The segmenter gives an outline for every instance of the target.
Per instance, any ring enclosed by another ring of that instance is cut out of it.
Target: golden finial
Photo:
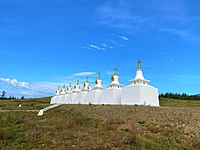
[[[114,68],[114,75],[117,75],[117,68]]]
[[[86,79],[86,83],[88,83],[88,76]]]
[[[65,83],[63,86],[63,89],[65,89]]]
[[[141,68],[141,62],[139,58],[138,60],[138,70],[142,69]]]
[[[70,81],[69,87],[71,87],[71,83]]]
[[[100,81],[100,73],[98,73],[98,78]]]
[[[77,80],[77,85],[79,85],[79,80]]]

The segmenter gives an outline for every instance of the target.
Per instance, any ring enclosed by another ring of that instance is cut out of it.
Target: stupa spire
[[[88,83],[88,76],[86,79],[86,83]]]
[[[117,68],[114,68],[114,75],[117,75]]]
[[[138,70],[141,70],[141,62],[139,58],[138,61]]]
[[[98,73],[98,79],[100,79],[100,73]]]
[[[77,85],[79,85],[79,80],[77,80]]]
[[[146,84],[147,85],[149,81],[149,80],[144,79],[143,73],[141,69],[141,62],[139,58],[138,61],[138,70],[136,71],[136,75],[134,79],[133,79],[129,81],[133,84],[144,84],[145,85]]]

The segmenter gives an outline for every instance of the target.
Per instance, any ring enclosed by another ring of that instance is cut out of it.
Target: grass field
[[[200,101],[177,100],[169,99],[161,99],[160,103],[162,107],[132,106],[121,106],[101,105],[97,106],[93,105],[63,105],[52,110],[47,111],[43,117],[37,117],[37,112],[0,112],[0,149],[83,149],[149,149],[155,150],[156,149],[170,149],[174,150],[185,149],[200,149]],[[24,109],[35,110],[48,106],[50,98],[45,99],[41,99],[10,101],[0,101],[0,108],[3,110],[7,109],[14,110]],[[23,104],[21,108],[18,107],[19,104]]]

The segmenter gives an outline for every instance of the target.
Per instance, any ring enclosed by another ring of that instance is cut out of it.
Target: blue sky
[[[137,61],[140,57],[143,73],[145,78],[151,80],[150,84],[158,88],[160,93],[171,92],[194,94],[200,94],[200,8],[200,1],[196,0],[169,0],[167,1],[155,0],[60,0],[0,0],[0,91],[6,90],[8,96],[42,97],[54,94],[58,85],[68,84],[70,82],[75,83],[78,78],[82,85],[88,75],[89,81],[92,87],[99,71],[105,88],[110,82],[110,78],[113,73],[113,69],[117,66],[120,79],[120,83],[125,86],[129,84],[129,80],[134,78],[137,67]]]

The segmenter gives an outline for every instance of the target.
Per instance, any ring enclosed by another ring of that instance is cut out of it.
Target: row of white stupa
[[[51,104],[56,104],[54,103],[61,104],[105,104],[118,105],[122,104],[123,105],[142,105],[159,106],[158,89],[152,86],[148,85],[149,81],[144,79],[140,64],[140,60],[138,60],[138,69],[136,73],[136,75],[134,79],[130,80],[131,84],[127,86],[123,87],[122,88],[122,84],[119,83],[119,77],[117,74],[117,69],[115,69],[114,74],[111,78],[112,82],[108,86],[108,88],[103,89],[102,84],[102,80],[100,79],[100,75],[99,73],[98,78],[95,83],[95,86],[92,91],[88,82],[88,77],[87,79],[82,90],[81,90],[79,85],[79,81],[78,80],[75,86],[74,84],[74,88],[72,91],[71,82],[67,89],[66,90],[64,85],[62,89],[58,88],[56,91],[56,95],[51,98]]]

